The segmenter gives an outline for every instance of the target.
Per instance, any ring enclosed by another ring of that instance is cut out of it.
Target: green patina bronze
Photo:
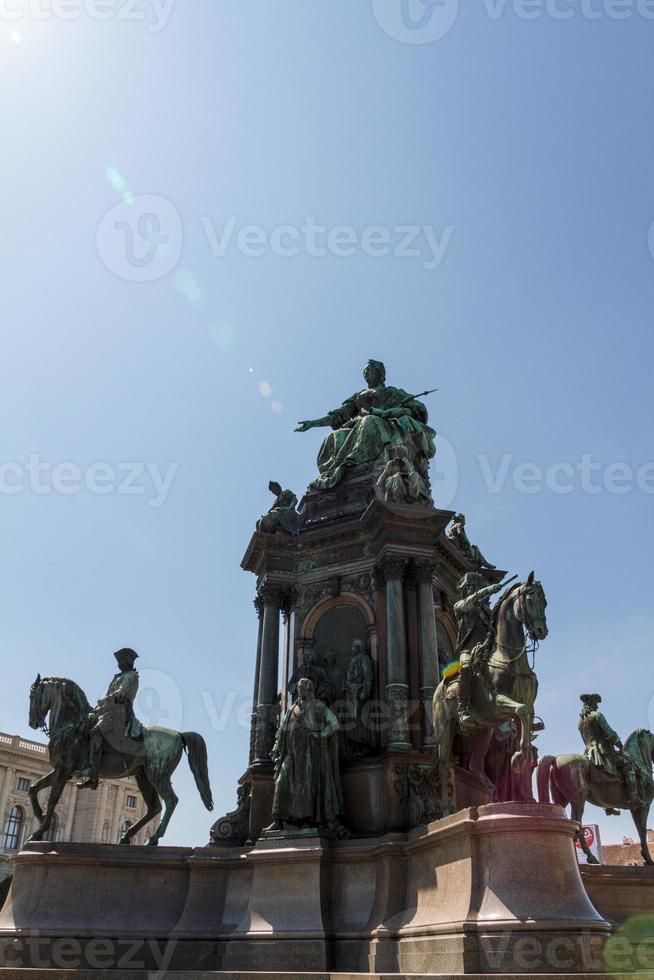
[[[624,744],[598,708],[601,698],[598,694],[581,695],[582,705],[579,728],[585,747],[584,755],[574,754],[543,757],[538,766],[538,792],[540,802],[554,802],[564,807],[570,804],[572,819],[582,824],[586,802],[604,808],[608,815],[616,814],[623,809],[630,810],[640,839],[642,855],[645,865],[653,865],[647,839],[648,814],[654,797],[654,780],[652,776],[652,764],[654,756],[654,735],[646,729],[638,729],[630,735]],[[580,831],[578,839],[589,863],[598,863]]]
[[[92,709],[82,689],[71,679],[56,677],[37,677],[30,691],[29,727],[43,730],[49,737],[49,759],[53,769],[29,788],[30,801],[39,825],[31,840],[43,840],[51,826],[56,807],[68,780],[75,777],[86,777],[81,785],[95,789],[100,778],[114,779],[134,776],[146,804],[146,814],[122,835],[120,843],[125,844],[143,827],[162,812],[162,800],[165,808],[163,818],[149,839],[148,844],[156,845],[165,832],[178,801],[171,784],[171,777],[185,751],[199,792],[206,808],[211,810],[213,806],[208,770],[206,745],[203,738],[196,732],[182,733],[156,726],[141,727],[134,715],[133,703],[138,687],[138,675],[133,666],[137,654],[128,647],[115,653],[120,669],[109,685],[106,696]],[[50,791],[45,814],[40,805],[38,793],[48,787]]]
[[[470,542],[465,529],[465,515],[458,514],[453,518],[451,526],[446,530],[446,535],[472,564],[479,566],[481,568],[494,569],[496,566],[490,563],[484,556],[478,547]]]
[[[335,714],[321,701],[315,697],[313,681],[304,676],[297,683],[297,700],[285,714],[278,729],[271,758],[275,765],[275,788],[272,812],[274,822],[265,830],[267,834],[304,828],[326,830],[341,838],[347,834],[340,820],[344,807],[340,778],[338,741],[337,734],[340,726]]]
[[[313,428],[330,426],[333,431],[325,438],[318,456],[319,477],[310,484],[314,490],[330,490],[337,486],[348,473],[363,473],[385,467],[391,459],[396,460],[388,477],[399,476],[388,493],[397,500],[404,477],[407,481],[407,499],[411,501],[421,496],[430,499],[428,462],[435,454],[435,432],[428,424],[428,413],[425,405],[402,389],[385,385],[386,371],[382,362],[369,360],[363,370],[367,387],[345,400],[341,406],[319,419],[302,421],[294,431],[303,432]],[[407,450],[405,454],[396,452],[403,447]]]
[[[269,487],[270,491],[275,495],[275,500],[271,509],[257,521],[256,527],[257,531],[268,533],[274,533],[278,531],[282,531],[292,534],[299,533],[301,526],[301,516],[297,510],[298,498],[290,489],[284,490],[279,483],[270,480]]]
[[[486,773],[485,763],[494,730],[503,722],[515,722],[516,730],[511,744],[512,754],[510,765],[518,773],[533,763],[534,704],[538,687],[536,674],[529,664],[527,643],[530,639],[534,646],[548,635],[545,611],[547,603],[543,588],[532,571],[524,583],[490,587],[478,572],[469,572],[460,583],[461,598],[455,606],[458,628],[457,652],[462,668],[459,673],[445,676],[435,691],[433,699],[433,722],[435,741],[434,769],[440,788],[441,815],[446,816],[450,811],[447,783],[455,738],[464,736],[467,748],[467,768],[493,791],[494,787]],[[505,590],[492,610],[488,599],[499,589]]]

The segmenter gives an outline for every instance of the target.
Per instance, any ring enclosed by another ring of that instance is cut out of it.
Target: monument
[[[566,759],[538,758],[534,742],[544,723],[535,716],[538,679],[528,657],[548,635],[545,590],[533,572],[508,577],[469,539],[464,516],[438,507],[432,496],[428,466],[439,444],[423,397],[386,384],[386,366],[372,359],[364,366],[364,387],[326,415],[300,423],[297,432],[326,428],[314,475],[303,498],[271,480],[274,503],[258,520],[241,565],[254,576],[258,630],[253,659],[253,693],[249,753],[236,792],[236,809],[214,822],[207,847],[154,849],[32,843],[18,856],[12,892],[0,920],[0,948],[6,962],[36,965],[18,946],[28,932],[43,940],[38,954],[52,967],[59,937],[78,942],[82,966],[93,969],[92,943],[101,938],[114,945],[110,967],[118,967],[117,944],[126,938],[142,943],[146,969],[161,966],[145,941],[153,936],[168,943],[166,965],[178,971],[401,974],[596,973],[603,969],[602,947],[614,926],[590,903],[574,852],[579,825],[564,812]],[[93,786],[105,757],[81,752],[75,766]],[[139,735],[125,709],[118,724],[122,737]],[[94,901],[65,890],[73,879],[87,887]],[[651,743],[639,736],[638,749],[651,766]],[[540,803],[534,800],[531,777],[538,764]],[[595,892],[605,897],[604,882],[594,882]],[[129,895],[129,902],[115,902],[117,892]]]

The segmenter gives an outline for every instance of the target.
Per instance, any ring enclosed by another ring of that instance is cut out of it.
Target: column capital
[[[290,588],[282,583],[270,582],[266,581],[258,588],[258,597],[264,606],[273,606],[279,610],[285,607],[289,600]]]
[[[258,617],[260,620],[263,613],[264,603],[262,595],[259,592],[256,597],[253,601],[254,606]]]
[[[386,582],[390,580],[402,580],[409,560],[403,555],[389,553],[385,555],[377,565],[375,570],[382,575]]]
[[[413,564],[413,570],[418,583],[432,583],[437,570],[437,562],[427,559],[415,560]]]

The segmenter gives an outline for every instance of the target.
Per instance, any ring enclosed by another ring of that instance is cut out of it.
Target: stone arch
[[[332,609],[342,605],[348,605],[356,607],[364,616],[367,627],[374,627],[376,623],[375,615],[371,606],[361,597],[353,593],[344,593],[321,600],[311,609],[301,624],[300,633],[301,638],[310,640],[314,638],[317,624],[324,614]]]
[[[326,671],[331,686],[339,690],[351,656],[352,644],[355,639],[363,639],[367,644],[373,663],[377,661],[376,619],[372,607],[358,594],[344,592],[336,596],[326,597],[317,603],[303,620],[297,640],[294,667],[299,668],[309,650],[317,655],[319,669]]]

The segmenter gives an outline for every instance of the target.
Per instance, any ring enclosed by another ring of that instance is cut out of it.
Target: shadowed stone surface
[[[131,968],[298,972],[469,973],[597,973],[601,968],[601,945],[610,930],[585,893],[573,847],[577,828],[556,805],[493,804],[461,811],[421,832],[390,834],[371,840],[328,841],[317,837],[262,840],[255,847],[169,848],[152,849],[66,844],[34,844],[18,856],[13,889],[0,918],[0,947],[6,964],[20,954],[20,965],[37,966],[25,958],[29,934],[39,936],[40,967],[53,957],[57,939],[63,936],[79,944],[83,968],[92,941],[108,940],[115,959],[101,967],[118,967],[130,939],[142,961]]]

